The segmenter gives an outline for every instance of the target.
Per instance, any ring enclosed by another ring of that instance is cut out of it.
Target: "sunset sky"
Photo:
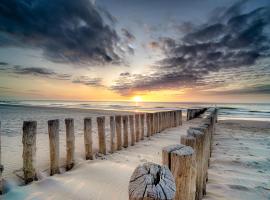
[[[223,0],[97,0],[0,0],[0,100],[19,99],[88,100],[131,100],[138,96],[144,101],[187,101],[210,102],[270,102],[270,0],[255,0],[245,1]]]

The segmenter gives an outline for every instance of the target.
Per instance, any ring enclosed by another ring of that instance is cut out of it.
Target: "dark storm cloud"
[[[133,75],[130,77],[121,77],[116,82],[112,89],[118,91],[123,94],[134,91],[147,90],[153,90],[202,86],[203,81],[205,76],[212,72],[217,72],[223,69],[233,69],[255,65],[258,60],[262,58],[268,58],[270,54],[270,40],[269,36],[270,30],[269,26],[270,20],[270,11],[269,7],[262,7],[242,14],[241,8],[245,1],[241,1],[227,9],[223,9],[223,12],[219,12],[214,21],[212,16],[207,23],[193,27],[193,31],[187,33],[179,40],[175,40],[171,38],[160,38],[157,42],[150,44],[154,47],[159,47],[164,53],[165,58],[156,62],[152,67],[151,72],[145,75]]]
[[[27,67],[19,65],[10,65],[9,63],[5,63],[5,65],[1,67],[1,63],[0,66],[0,71],[6,73],[14,75],[26,75],[34,77],[43,77],[52,79],[65,80],[69,80],[71,77],[71,75],[62,73],[58,73],[50,69],[39,67]]]
[[[71,82],[81,84],[89,86],[103,87],[102,83],[102,79],[100,78],[93,78],[86,76],[81,76],[77,77]]]
[[[135,41],[136,38],[135,37],[130,31],[124,28],[121,29],[121,30],[124,36],[131,42]]]
[[[89,63],[101,64],[110,63],[120,63],[121,59],[117,52],[116,45],[119,40],[117,33],[110,26],[106,25],[97,8],[88,0],[31,0],[0,0],[0,47],[14,46],[17,47],[41,49],[46,57],[52,61],[56,62]]]
[[[210,92],[211,94],[226,95],[241,95],[258,94],[270,94],[270,85],[259,85],[261,86],[257,86],[245,88],[232,90],[220,91]]]

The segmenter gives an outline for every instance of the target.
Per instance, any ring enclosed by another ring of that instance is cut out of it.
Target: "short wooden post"
[[[99,117],[97,117],[98,134],[99,144],[99,152],[100,154],[104,154],[105,156],[106,152],[106,145],[105,130],[105,117],[103,116]]]
[[[195,158],[193,149],[191,147],[179,144],[180,145],[173,145],[163,148],[162,154],[163,160],[163,164],[168,166],[172,173],[175,179],[176,189],[175,200],[189,200],[191,199],[190,194],[191,182],[193,174],[192,173],[192,165],[194,161]]]
[[[176,188],[174,178],[167,166],[161,166],[157,164],[151,163],[144,163],[143,165],[139,165],[133,173],[129,182],[129,200],[174,200],[175,192]]]
[[[122,128],[121,123],[122,117],[119,115],[115,117],[116,128],[116,132],[117,146],[117,150],[121,150],[122,148]]]
[[[126,148],[128,147],[128,116],[124,116],[122,117],[123,121],[123,134],[124,138],[123,147]]]
[[[132,147],[135,143],[135,138],[134,123],[134,116],[133,115],[129,115],[129,119],[130,131],[131,141],[131,145]]]
[[[204,157],[203,159],[204,153],[204,135],[201,131],[190,128],[187,131],[187,135],[190,136],[194,137],[196,141],[196,145],[195,149],[194,149],[196,153],[197,169],[196,188],[196,200],[198,200],[202,199],[203,194],[204,174]]]
[[[114,153],[116,148],[115,137],[116,128],[115,125],[115,120],[114,116],[110,116],[110,152],[113,153]]]
[[[24,121],[23,124],[23,136],[22,140],[23,146],[23,156],[22,154],[23,160],[23,166],[24,180],[26,184],[31,182],[35,180],[37,180],[36,171],[36,162],[35,164],[36,158],[36,142],[37,126],[37,122],[35,121]]]
[[[74,157],[75,147],[75,143],[74,126],[74,120],[70,118],[66,119],[65,118],[66,132],[66,170],[69,170],[73,168],[75,160]]]
[[[137,143],[138,141],[139,143],[140,135],[140,130],[139,121],[139,117],[140,115],[139,114],[135,114],[135,128],[136,138],[135,138]]]
[[[54,175],[55,174],[60,173],[59,166],[59,150],[60,152],[59,145],[59,120],[49,120],[48,123],[48,130],[50,146],[50,175]]]
[[[140,116],[141,124],[141,132],[140,130],[141,135],[140,139],[143,140],[144,140],[144,126],[145,122],[144,124],[145,116],[145,115],[143,112]]]
[[[84,136],[85,152],[85,156],[86,160],[91,160],[93,159],[93,155],[92,140],[92,122],[91,118],[85,118],[84,121]]]
[[[3,164],[2,166],[2,162],[1,155],[2,157],[1,148],[1,120],[0,123],[0,195],[3,194],[4,190],[3,192],[3,182],[2,175],[4,168]]]
[[[192,173],[191,178],[190,196],[190,200],[195,200],[196,196],[196,183],[197,171],[197,167],[196,156],[195,154],[193,161],[191,168]],[[181,136],[181,144],[192,147],[194,151],[196,148],[196,139],[192,136]],[[195,153],[196,155],[196,152],[194,152]]]

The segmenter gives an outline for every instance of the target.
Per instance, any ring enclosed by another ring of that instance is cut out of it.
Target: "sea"
[[[47,120],[52,119],[62,119],[70,117],[75,118],[75,120],[81,120],[85,117],[95,115],[90,111],[97,110],[104,110],[109,112],[112,111],[132,111],[139,112],[156,111],[169,110],[182,109],[184,117],[187,108],[212,107],[217,107],[219,111],[219,120],[235,119],[240,120],[270,121],[270,104],[260,104],[256,103],[248,104],[236,104],[228,103],[224,104],[216,103],[206,103],[174,102],[135,102],[113,101],[65,101],[25,100],[23,101],[0,101],[0,120],[2,123],[2,134],[11,135],[15,134],[19,132],[15,127],[21,127],[24,120],[33,120],[42,121],[45,126]],[[41,130],[45,129],[41,125]]]

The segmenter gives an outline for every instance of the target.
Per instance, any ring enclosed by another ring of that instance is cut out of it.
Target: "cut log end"
[[[135,170],[132,175],[129,184],[129,199],[132,200],[173,200],[175,195],[176,188],[173,176],[167,166],[161,166],[157,164],[151,163],[144,163],[143,165],[139,165]]]

